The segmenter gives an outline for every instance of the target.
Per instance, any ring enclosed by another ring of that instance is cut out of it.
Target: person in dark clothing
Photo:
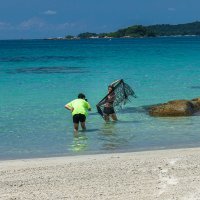
[[[106,101],[104,105],[104,111],[103,109],[104,117],[104,118],[106,122],[109,121],[110,121],[110,117],[111,117],[113,121],[117,121],[117,117],[114,109],[113,104],[115,100],[115,94],[113,90],[114,90],[114,87],[111,85],[109,85],[108,88],[108,95]]]

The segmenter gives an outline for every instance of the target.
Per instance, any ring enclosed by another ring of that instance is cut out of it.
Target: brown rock
[[[191,101],[187,100],[176,100],[174,101],[170,101],[166,103],[151,107],[149,111],[149,114],[153,116],[167,117],[170,116],[189,116],[196,112],[197,108],[195,106],[197,105]],[[196,102],[195,100],[194,102]]]
[[[194,98],[196,99],[192,99],[191,101],[193,104],[195,109],[195,113],[196,112],[200,111],[200,98]]]

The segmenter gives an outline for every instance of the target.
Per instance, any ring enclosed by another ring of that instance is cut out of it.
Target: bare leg
[[[86,130],[86,127],[85,122],[81,122],[81,124],[82,130]]]
[[[79,123],[78,125],[78,123],[74,123],[74,132],[78,132]]]
[[[114,112],[112,115],[111,113],[111,118],[115,121],[117,121],[118,120],[116,114]]]
[[[110,115],[104,115],[104,119],[106,122],[110,121],[109,116]]]
[[[78,138],[79,136],[78,132],[74,132],[74,137]]]

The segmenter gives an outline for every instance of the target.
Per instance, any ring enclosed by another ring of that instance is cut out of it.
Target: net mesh
[[[129,98],[127,97],[131,96],[136,98],[135,92],[133,90],[130,86],[121,79],[112,85],[114,88],[115,89],[111,92],[114,92],[115,96],[115,99],[113,103],[113,106],[115,109],[116,110],[122,109],[123,105],[125,105],[129,100]],[[96,105],[98,113],[103,117],[104,114],[103,113],[104,106],[106,103],[108,99],[108,95],[110,94],[108,94]]]

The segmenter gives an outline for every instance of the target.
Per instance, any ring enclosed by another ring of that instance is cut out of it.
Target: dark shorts
[[[114,114],[115,112],[113,107],[104,107],[103,113],[106,115]]]
[[[85,122],[86,120],[86,116],[82,114],[77,114],[73,115],[73,123],[79,124],[77,123],[81,122]]]

